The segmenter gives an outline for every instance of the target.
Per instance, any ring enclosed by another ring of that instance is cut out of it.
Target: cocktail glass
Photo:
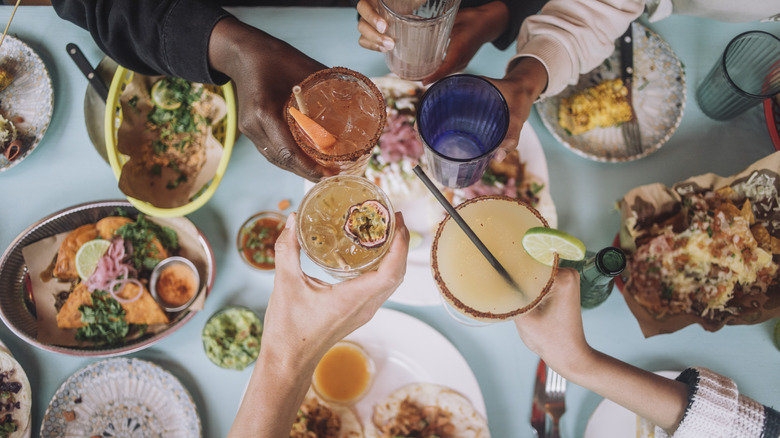
[[[385,54],[385,61],[391,71],[403,79],[412,80],[421,80],[435,72],[442,63],[444,54],[459,6],[461,0],[379,0],[379,13],[388,23],[387,34],[395,40],[395,47]]]
[[[433,276],[448,310],[453,309],[473,321],[496,322],[510,319],[533,308],[550,289],[558,268],[557,258],[553,266],[547,266],[532,259],[523,248],[521,242],[523,236],[529,228],[548,225],[545,219],[532,207],[516,199],[503,196],[492,195],[473,198],[456,207],[461,216],[520,286],[520,290],[515,289],[492,267],[458,225],[448,216],[439,224],[431,250],[431,260]]]
[[[337,279],[347,279],[356,277],[360,274],[374,269],[387,251],[394,234],[395,220],[393,207],[387,195],[377,186],[365,178],[351,175],[338,175],[323,179],[312,187],[302,200],[298,211],[296,228],[298,239],[305,254],[317,265]],[[367,201],[377,201],[387,209],[387,232],[383,243],[372,247],[367,247],[356,241],[344,230],[350,208]]]
[[[285,113],[288,124],[294,138],[303,151],[319,164],[337,174],[361,175],[369,162],[373,147],[377,144],[384,127],[386,119],[386,104],[380,91],[372,81],[360,73],[341,67],[335,67],[313,73],[299,84],[306,108],[302,110],[292,94],[285,108]],[[325,150],[317,146],[289,113],[289,107],[295,107],[337,138],[335,145]]]
[[[509,112],[507,104],[503,96],[497,88],[485,79],[474,75],[460,74],[446,77],[433,85],[425,92],[420,101],[417,116],[417,127],[425,147],[425,154],[430,172],[435,179],[445,186],[457,188],[469,186],[480,180],[495,152],[505,137],[509,122]]]

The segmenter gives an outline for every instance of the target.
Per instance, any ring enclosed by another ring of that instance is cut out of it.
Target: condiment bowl
[[[344,405],[353,405],[365,396],[372,386],[375,373],[374,361],[365,349],[359,344],[353,341],[343,340],[338,342],[323,356],[312,377],[312,387],[317,395],[328,402]]]
[[[151,274],[149,287],[151,295],[155,300],[165,311],[173,313],[187,309],[196,299],[201,288],[199,274],[197,269],[191,261],[183,257],[178,256],[174,256],[165,259],[158,263]],[[160,290],[159,284],[164,271],[171,268],[175,269],[178,267],[183,267],[187,273],[192,275],[191,279],[194,286],[190,296],[187,300],[181,304],[177,303],[170,303],[163,298],[164,292]]]
[[[214,313],[208,320],[203,328],[202,335],[203,346],[207,357],[218,366],[228,369],[242,370],[254,362],[259,354],[263,325],[259,316],[248,307],[235,305],[226,307]]]
[[[242,224],[237,235],[236,244],[240,255],[243,261],[253,268],[262,271],[273,271],[275,268],[275,257],[272,255],[270,261],[264,253],[265,248],[270,248],[270,252],[274,254],[273,249],[275,242],[282,230],[287,219],[285,215],[275,211],[262,211],[253,215]],[[266,228],[267,237],[260,236],[261,231],[257,226],[261,228]]]

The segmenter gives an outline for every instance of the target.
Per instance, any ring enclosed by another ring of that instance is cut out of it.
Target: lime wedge
[[[539,262],[548,266],[553,266],[556,252],[561,259],[571,260],[580,260],[584,258],[586,250],[585,245],[578,239],[562,231],[556,229],[544,227],[533,227],[526,231],[522,239],[522,246],[531,257]]]
[[[94,272],[100,259],[107,251],[111,243],[110,241],[101,239],[96,239],[84,243],[79,249],[76,254],[75,260],[77,272],[80,278],[85,282]]]
[[[151,99],[154,104],[160,108],[167,110],[174,110],[180,107],[182,103],[175,95],[173,91],[170,87],[170,83],[167,78],[163,78],[154,83],[151,90]]]

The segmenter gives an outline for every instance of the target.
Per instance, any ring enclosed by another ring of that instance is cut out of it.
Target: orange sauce
[[[180,264],[172,264],[161,272],[157,281],[156,288],[157,293],[160,298],[171,307],[177,307],[185,304],[196,294],[198,286],[195,277],[190,269],[186,265]]]
[[[320,396],[331,401],[345,403],[357,400],[367,391],[372,379],[373,367],[367,355],[357,346],[348,342],[341,342],[332,347],[322,358],[315,370],[313,382],[315,389]]]

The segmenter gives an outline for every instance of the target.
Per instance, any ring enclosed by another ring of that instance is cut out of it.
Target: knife
[[[621,78],[627,90],[627,94],[626,98],[631,110],[631,119],[623,123],[621,126],[622,133],[628,149],[632,155],[637,155],[642,153],[642,140],[638,122],[633,105],[633,91],[634,73],[633,50],[633,22],[619,40],[619,49],[621,65]]]
[[[90,83],[101,98],[106,102],[108,95],[108,88],[103,80],[93,68],[80,49],[75,43],[67,43],[66,48],[68,53],[82,72],[87,78]]]
[[[535,430],[538,438],[546,438],[546,415],[543,403],[544,402],[543,398],[545,393],[546,365],[540,358],[536,373],[535,385],[532,403],[531,425]]]

